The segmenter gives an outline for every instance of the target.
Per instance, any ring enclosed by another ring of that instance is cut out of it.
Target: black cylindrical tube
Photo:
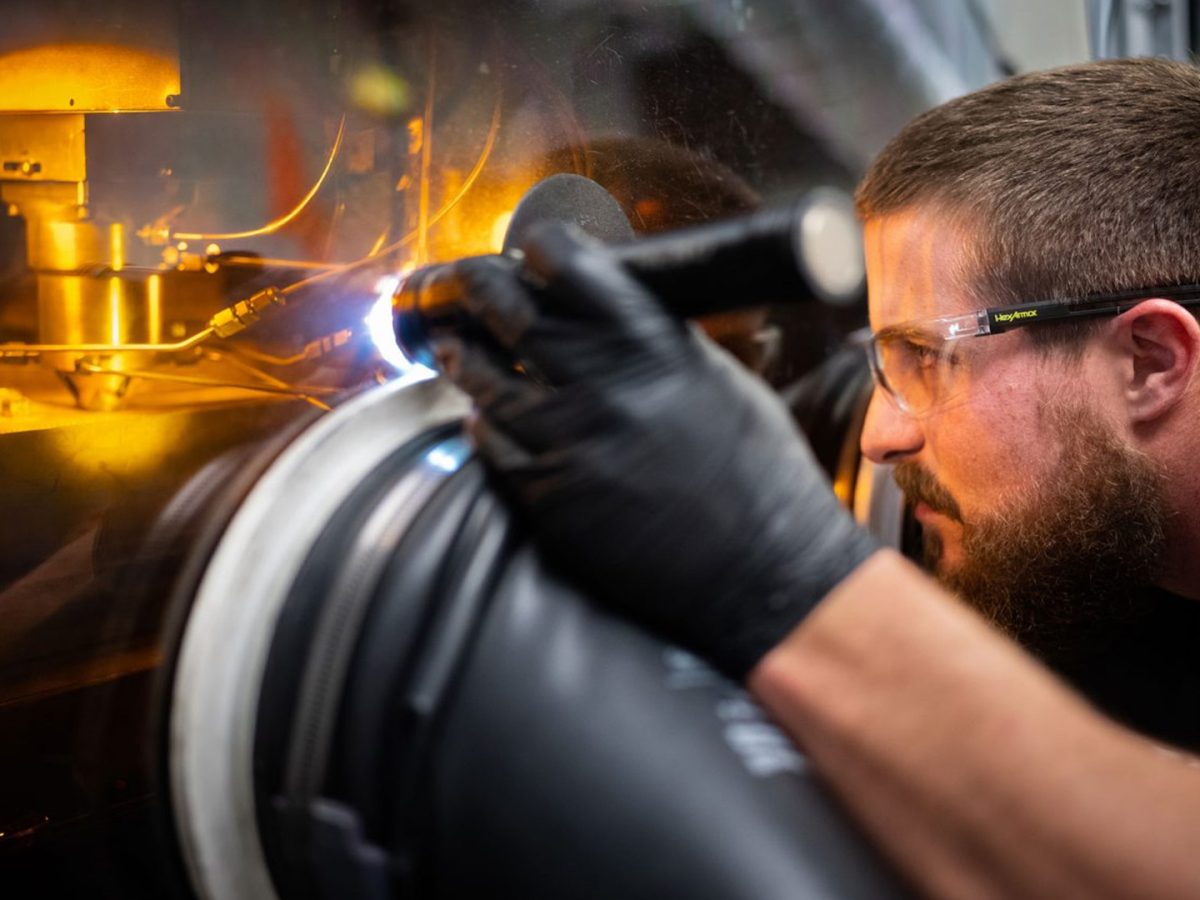
[[[688,318],[774,303],[816,300],[817,294],[799,261],[797,232],[804,209],[798,205],[761,210],[751,215],[654,235],[612,248],[614,254],[630,273],[654,292],[672,313]]]
[[[769,208],[745,216],[645,237],[609,248],[618,261],[651,290],[671,313],[687,318],[770,304],[830,300],[804,264],[803,222],[810,205],[808,198],[790,206]],[[451,264],[439,264],[415,271],[401,282],[393,300],[395,334],[402,350],[414,361],[432,365],[428,341],[438,334],[470,327],[461,310],[461,290]],[[520,266],[519,258],[511,255],[512,265]]]

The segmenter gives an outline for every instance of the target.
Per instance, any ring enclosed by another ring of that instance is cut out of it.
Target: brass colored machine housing
[[[126,232],[122,222],[97,222],[88,206],[88,122],[93,116],[132,110],[170,110],[179,94],[179,60],[173,34],[151,32],[162,46],[152,49],[90,43],[49,44],[17,51],[5,47],[13,38],[0,39],[0,196],[9,215],[25,219],[27,264],[37,278],[39,344],[97,344],[158,343],[162,338],[161,277],[154,275],[132,278],[122,274],[126,264]],[[63,374],[81,406],[90,409],[111,409],[120,404],[129,380],[120,374],[91,375],[77,371],[78,353],[46,353],[44,361]],[[130,355],[115,351],[102,357],[105,371],[118,371],[131,363]]]

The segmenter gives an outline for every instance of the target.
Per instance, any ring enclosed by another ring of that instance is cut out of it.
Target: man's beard
[[[1146,457],[1123,445],[1117,437],[1081,408],[1048,410],[1047,416],[1062,445],[1062,460],[1044,488],[1026,491],[1003,509],[965,522],[954,499],[928,472],[912,461],[898,464],[894,476],[910,503],[920,502],[962,523],[962,562],[951,570],[937,572],[942,553],[941,541],[927,528],[925,534],[926,561],[943,584],[1032,651],[1052,660],[1066,661],[1097,648],[1142,610],[1146,589],[1160,574],[1165,549],[1168,514],[1164,493],[1164,478]],[[996,478],[1021,477],[1018,471],[994,473]]]

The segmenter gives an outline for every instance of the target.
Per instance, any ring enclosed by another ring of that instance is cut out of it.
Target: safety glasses
[[[914,416],[920,416],[945,407],[964,396],[967,386],[967,354],[962,339],[1003,333],[1014,329],[1122,314],[1148,298],[1165,298],[1185,307],[1200,306],[1200,283],[1165,287],[1155,287],[1092,295],[1081,298],[1040,301],[982,309],[968,313],[911,321],[888,326],[875,333],[865,333],[857,340],[864,345],[876,383],[899,409]]]

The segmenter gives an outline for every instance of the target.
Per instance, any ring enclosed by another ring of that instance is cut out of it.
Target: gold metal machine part
[[[0,197],[8,215],[21,217],[25,222],[26,262],[36,278],[38,343],[50,345],[96,345],[157,344],[163,339],[163,287],[161,275],[126,272],[127,252],[125,223],[97,221],[89,207],[88,126],[95,116],[129,112],[166,112],[178,105],[180,74],[177,34],[162,26],[148,28],[138,38],[142,45],[77,42],[12,46],[21,36],[0,38]],[[82,407],[109,410],[119,405],[130,380],[119,372],[140,366],[139,353],[114,351],[87,360],[92,367],[100,365],[106,374],[85,371],[79,352],[43,353],[42,361],[60,372]]]

